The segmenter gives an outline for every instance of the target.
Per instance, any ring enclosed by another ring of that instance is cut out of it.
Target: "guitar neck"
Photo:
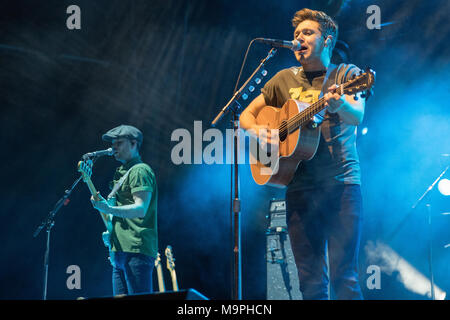
[[[161,292],[165,292],[165,288],[162,269],[161,263],[158,263],[156,267],[157,271],[157,275],[158,281],[159,291]]]
[[[89,189],[92,196],[93,196],[94,200],[98,201],[99,199],[98,192],[93,184],[91,179],[89,178],[88,177],[85,181]],[[110,231],[111,231],[110,220],[107,214],[100,212],[100,215],[104,223],[107,230]]]
[[[325,102],[325,98],[323,97],[316,102],[312,104],[301,112],[295,116],[288,120],[287,127],[288,132],[291,132],[295,130],[309,122],[314,116],[326,108]],[[341,96],[344,92],[343,90],[345,86],[345,83],[336,89]],[[280,127],[279,129],[281,130],[285,129]]]
[[[174,269],[172,269],[170,273],[171,273],[172,282],[173,290],[174,291],[178,291],[178,286],[177,282],[176,273]]]
[[[172,250],[171,246],[167,246],[165,253],[167,260],[167,268],[170,272],[172,283],[173,291],[178,291],[178,287],[176,275],[175,270],[175,262],[174,264],[175,259],[173,257]]]
[[[289,118],[288,131],[291,132],[295,130],[309,122],[314,116],[315,115],[320,112],[326,108],[325,103],[325,101],[324,96],[304,110],[295,116],[290,119]]]
[[[98,192],[93,184],[91,179],[89,178],[85,181],[89,189],[92,196],[93,196],[94,200],[99,201]]]

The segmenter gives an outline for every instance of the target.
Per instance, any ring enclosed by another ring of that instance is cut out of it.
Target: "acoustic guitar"
[[[297,168],[301,161],[312,159],[316,153],[320,138],[320,126],[316,125],[315,116],[325,109],[325,100],[322,96],[316,103],[310,104],[293,99],[289,99],[281,108],[277,108],[269,106],[264,107],[258,114],[256,118],[256,124],[261,125],[266,125],[270,129],[278,130],[278,154],[274,157],[270,156],[271,159],[275,157],[275,163],[267,161],[269,153],[260,146],[250,151],[250,164],[252,176],[255,182],[260,185],[268,185],[278,187],[282,187],[287,186],[292,179]],[[369,95],[375,81],[375,72],[369,69],[361,73],[336,88],[335,93],[341,94],[353,95],[360,92],[364,92],[362,96]],[[264,159],[260,154],[265,154]]]

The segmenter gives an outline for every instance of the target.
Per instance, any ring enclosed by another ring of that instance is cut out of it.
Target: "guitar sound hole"
[[[281,126],[280,124],[279,134],[279,138],[282,143],[287,137],[288,135],[288,130],[286,121],[282,121]]]

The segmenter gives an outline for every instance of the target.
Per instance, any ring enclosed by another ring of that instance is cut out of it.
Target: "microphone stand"
[[[395,230],[390,235],[387,239],[392,239],[414,211],[421,202],[426,198],[427,217],[427,221],[429,234],[428,245],[428,259],[429,267],[430,281],[431,299],[435,300],[434,280],[434,276],[432,264],[432,215],[431,204],[430,193],[438,182],[450,168],[449,164],[426,190],[422,195],[411,208],[409,212],[403,220],[399,224]]]
[[[239,156],[238,139],[237,135],[239,127],[239,116],[243,108],[237,100],[239,99],[249,84],[258,72],[264,65],[276,52],[276,48],[271,48],[266,58],[263,59],[259,65],[245,83],[236,92],[211,123],[213,127],[221,120],[224,115],[230,111],[232,112],[233,133],[234,141],[233,146],[234,160],[232,164],[232,171],[234,174],[234,193],[231,200],[232,205],[233,219],[232,234],[233,232],[233,287],[232,298],[235,300],[242,300],[242,274],[241,251],[241,232],[240,228],[241,210],[241,204],[239,192],[239,177],[238,162]]]
[[[51,228],[54,226],[56,213],[60,210],[62,206],[67,206],[71,200],[69,198],[76,185],[77,185],[82,178],[81,176],[77,178],[70,188],[66,190],[64,194],[56,203],[53,209],[43,221],[37,228],[34,233],[32,237],[36,238],[45,226],[47,234],[46,243],[46,249],[44,257],[44,263],[43,286],[43,292],[42,299],[47,301],[48,276],[49,261],[50,243],[50,238]],[[92,161],[95,162],[96,158]]]
[[[432,218],[431,201],[430,196],[428,196],[437,183],[448,170],[450,166],[449,164],[440,175],[436,179],[427,189],[424,193],[416,202],[412,207],[413,211],[426,197],[427,216],[429,233],[428,254],[429,265],[430,281],[431,299],[435,301],[434,279],[434,275],[432,265]]]

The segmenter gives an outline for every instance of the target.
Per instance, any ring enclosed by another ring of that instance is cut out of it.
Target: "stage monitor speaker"
[[[289,236],[287,231],[286,214],[286,207],[285,200],[279,200],[271,199],[270,204],[269,215],[267,215],[268,222],[268,226],[266,234],[266,255],[267,277],[267,288],[266,295],[268,300],[302,300],[302,295],[299,288],[299,282],[297,270],[291,247]]]
[[[172,291],[160,292],[149,294],[119,295],[110,297],[96,298],[90,298],[87,300],[210,300],[195,289],[189,288],[191,289],[185,289],[177,291]],[[80,298],[79,298],[79,300],[85,300]]]

